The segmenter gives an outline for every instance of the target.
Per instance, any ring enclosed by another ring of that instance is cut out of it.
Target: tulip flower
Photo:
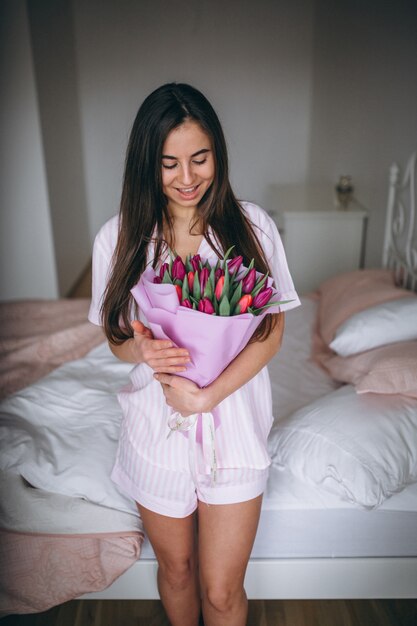
[[[180,286],[176,284],[175,287],[178,297],[180,303],[182,299],[182,290],[181,286]]]
[[[260,291],[255,297],[252,304],[253,308],[261,308],[265,306],[269,301],[271,297],[273,292],[272,288],[269,287]]]
[[[166,271],[169,273],[169,264],[167,263],[163,263],[160,269],[159,276],[161,279],[162,280]]]
[[[203,312],[209,314],[213,314],[214,312],[214,308],[211,302],[208,298],[204,298],[198,302],[198,311]]]
[[[219,269],[215,270],[215,281],[217,282],[221,276],[224,276],[224,270],[221,268],[217,268]]]
[[[238,256],[228,261],[228,268],[230,273],[237,271],[240,267],[243,261],[243,257],[242,256]]]
[[[181,305],[187,308],[193,309],[191,308],[193,308],[191,303],[189,299],[184,299],[181,303]]]
[[[153,282],[155,284],[161,284],[162,282],[162,278],[159,276],[155,276]]]
[[[194,272],[189,271],[187,276],[188,278],[189,290],[192,291],[193,289],[194,276]]]
[[[181,257],[177,256],[174,260],[172,266],[172,277],[174,280],[177,279],[182,281],[183,280],[186,273],[186,269]]]
[[[205,289],[206,284],[209,278],[209,270],[206,268],[204,268],[200,271],[199,276],[200,284],[201,294],[203,294]]]
[[[252,303],[252,296],[249,294],[244,294],[246,295],[242,296],[238,302],[234,311],[234,314],[241,314],[246,313],[247,310]]]
[[[198,254],[197,254],[190,258],[190,263],[193,268],[194,272],[200,270],[201,258],[202,257]]]
[[[220,277],[217,281],[215,289],[215,297],[216,297],[219,302],[220,300],[222,295],[224,284],[225,278],[224,276],[220,276]]]
[[[256,279],[256,271],[253,267],[248,273],[242,281],[242,289],[243,293],[248,294],[252,291],[255,285]]]

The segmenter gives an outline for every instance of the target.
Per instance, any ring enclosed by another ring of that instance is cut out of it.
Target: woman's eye
[[[200,165],[204,164],[207,160],[207,158],[206,158],[202,160],[195,160],[194,163],[198,165]]]
[[[169,165],[167,165],[163,163],[162,166],[165,170],[166,169],[170,170],[175,168],[177,164]]]

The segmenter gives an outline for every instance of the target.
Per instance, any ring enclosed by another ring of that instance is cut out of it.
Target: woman
[[[253,257],[257,271],[271,273],[283,300],[292,300],[281,308],[291,308],[300,304],[288,270],[279,234],[273,222],[258,205],[236,201],[229,182],[226,145],[220,123],[209,101],[189,84],[166,84],[149,95],[138,110],[129,141],[119,215],[106,222],[95,239],[93,259],[93,296],[89,319],[104,326],[111,350],[119,359],[136,364],[131,376],[132,384],[118,395],[124,416],[116,462],[111,476],[123,492],[134,498],[159,564],[158,583],[161,599],[173,626],[196,626],[201,608],[206,626],[235,626],[246,624],[247,601],[243,585],[246,568],[255,537],[270,460],[265,445],[272,422],[272,413],[269,378],[265,366],[280,347],[284,325],[284,314],[267,315],[249,343],[215,381],[202,390],[178,374],[186,369],[189,353],[165,340],[154,339],[140,310],[136,321],[130,291],[148,264],[158,269],[172,250],[184,259],[189,254],[199,254],[213,263],[232,245],[236,255],[242,255],[246,265]],[[202,446],[196,426],[185,434],[177,431],[167,439],[167,426],[174,411],[186,416],[197,413],[216,411],[221,423],[216,431],[217,477],[215,484],[205,473]]]

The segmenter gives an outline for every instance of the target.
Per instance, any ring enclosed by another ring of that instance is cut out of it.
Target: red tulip
[[[248,273],[245,277],[242,282],[242,289],[243,293],[248,294],[252,291],[255,285],[256,279],[256,271],[253,267]]]
[[[201,294],[204,294],[204,290],[206,285],[209,278],[209,270],[206,268],[204,268],[200,271],[199,276]]]
[[[192,305],[189,299],[184,299],[181,303],[181,305],[187,308],[188,308],[192,309]]]
[[[180,303],[182,299],[182,289],[179,285],[175,285],[175,289],[176,289],[179,301]]]
[[[198,311],[203,312],[209,314],[213,314],[214,312],[214,308],[211,302],[208,298],[204,298],[198,302]]]
[[[235,310],[236,312],[241,314],[246,313],[247,310],[252,303],[252,296],[249,294],[245,294],[247,295],[242,296],[238,302]]]
[[[271,297],[273,292],[272,288],[269,287],[260,291],[255,297],[253,300],[253,308],[261,308],[266,305],[269,301]]]
[[[194,278],[194,272],[190,271],[187,276],[188,278],[189,289],[191,292],[193,288]]]
[[[215,289],[215,297],[216,297],[218,301],[220,301],[222,294],[225,279],[224,276],[220,276],[220,277],[217,282]]]
[[[174,260],[172,266],[172,276],[173,280],[178,279],[182,281],[184,278],[186,273],[186,269],[181,257],[177,256]]]
[[[162,282],[162,278],[159,276],[155,276],[153,280],[153,283],[156,284],[161,284]]]

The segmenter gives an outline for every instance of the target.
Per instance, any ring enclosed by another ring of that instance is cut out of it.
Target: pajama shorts
[[[143,457],[138,458],[137,469],[134,474],[134,478],[128,474],[119,455],[112,472],[111,477],[121,491],[146,508],[161,515],[177,518],[183,518],[188,516],[196,510],[199,501],[209,504],[233,504],[250,500],[264,493],[268,476],[268,468],[260,469],[247,468],[217,469],[215,475],[200,472],[203,463],[202,450],[201,444],[190,445],[189,462],[189,470],[171,470],[153,464]],[[177,432],[174,436],[183,436]]]

